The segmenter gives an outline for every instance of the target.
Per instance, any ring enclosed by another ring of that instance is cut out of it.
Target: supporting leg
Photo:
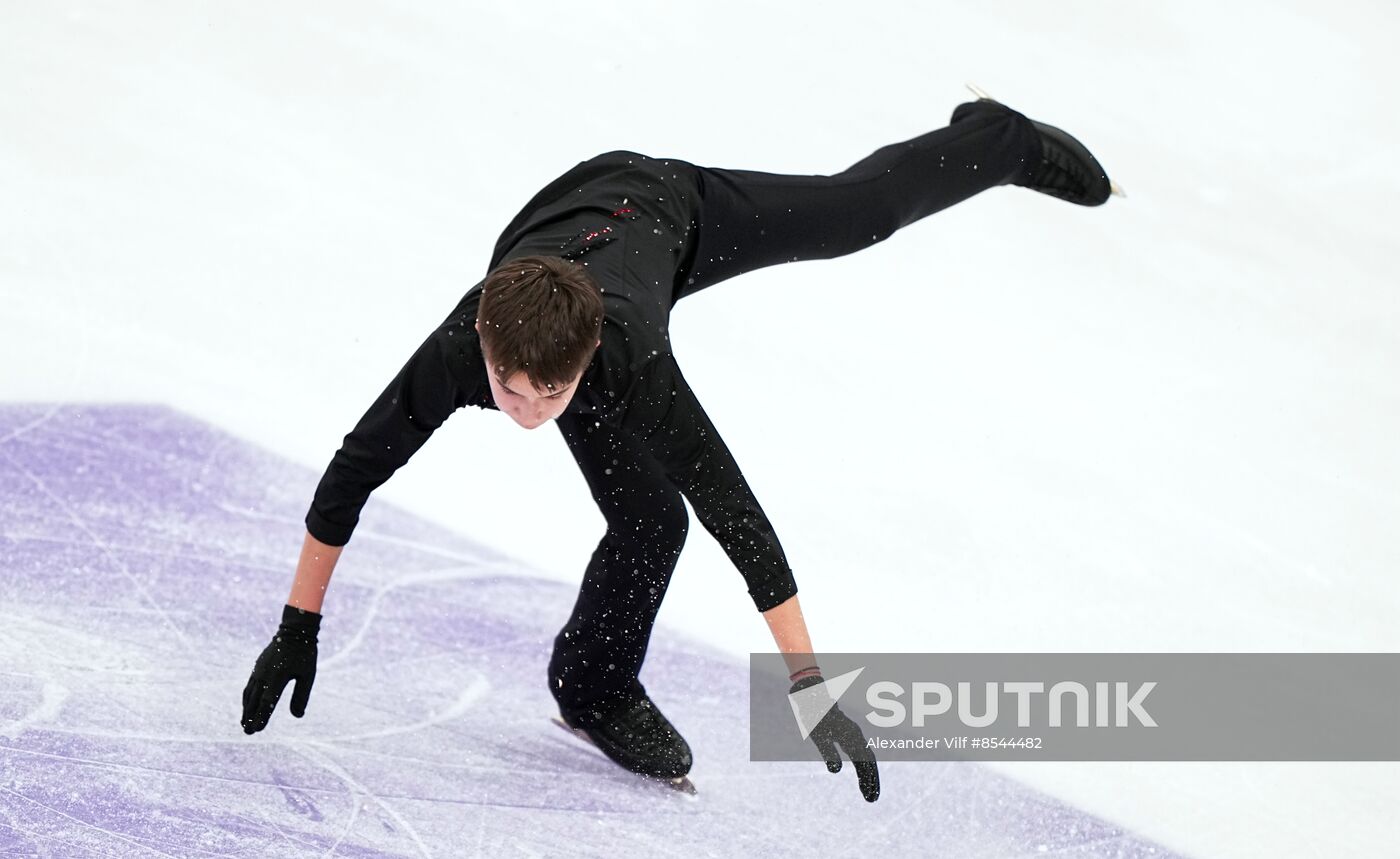
[[[638,679],[653,625],[688,532],[688,515],[682,497],[653,460],[625,434],[588,416],[566,413],[555,419],[606,521],[607,530],[590,559],[571,617],[556,637],[548,672],[549,687],[564,714],[576,722],[586,722],[646,691]]]

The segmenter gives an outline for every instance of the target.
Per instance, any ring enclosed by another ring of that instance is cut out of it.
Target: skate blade
[[[673,790],[693,796],[697,794],[697,789],[688,776],[669,778],[644,775],[639,773],[631,773],[647,781],[663,785]],[[596,745],[586,733],[570,726],[558,716],[552,716],[550,721],[597,749]],[[603,755],[611,763],[617,763]],[[623,771],[630,772],[631,771],[619,766]]]
[[[972,83],[969,82],[964,85],[979,99],[985,99],[991,101],[996,101],[990,95]]]

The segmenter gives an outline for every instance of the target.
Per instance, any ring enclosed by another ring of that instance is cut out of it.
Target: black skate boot
[[[566,725],[585,736],[608,757],[626,769],[644,776],[676,782],[686,776],[692,766],[692,754],[687,742],[647,696],[643,694],[608,712],[590,710],[573,717],[561,712]]]
[[[1124,197],[1122,190],[1106,176],[1106,172],[1085,146],[1072,136],[1060,129],[1034,120],[1030,120],[1039,133],[1042,149],[1042,157],[1040,163],[1002,183],[1018,185],[1080,205],[1096,206],[1104,204],[1112,193]],[[982,101],[1002,104],[969,83],[968,88]]]

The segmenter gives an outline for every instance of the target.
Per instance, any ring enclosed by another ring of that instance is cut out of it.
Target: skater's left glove
[[[861,793],[867,802],[874,802],[879,798],[880,786],[877,763],[872,751],[867,747],[866,740],[859,726],[833,702],[809,735],[822,757],[830,773],[839,773],[842,768],[842,760],[838,749],[843,750],[854,765]],[[805,695],[803,705],[823,707],[829,699],[824,686]],[[792,685],[789,695],[808,689],[824,682],[820,674],[802,678]]]

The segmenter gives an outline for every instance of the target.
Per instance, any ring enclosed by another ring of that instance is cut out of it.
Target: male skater
[[[622,766],[651,777],[677,778],[691,769],[691,749],[638,681],[653,622],[688,532],[685,498],[742,575],[789,667],[794,691],[823,682],[802,615],[795,583],[780,542],[729,450],[684,379],[667,337],[669,313],[680,299],[744,272],[789,261],[835,258],[868,247],[913,222],[997,185],[1018,185],[1086,206],[1102,205],[1110,194],[1110,182],[1093,156],[1073,137],[985,97],[956,106],[948,126],[878,150],[835,175],[784,175],[700,166],[618,150],[582,162],[539,192],[500,235],[483,281],[472,287],[415,352],[350,432],[324,472],[306,517],[307,535],[278,633],[259,657],[244,692],[242,725],[249,735],[265,727],[286,684],[297,679],[289,710],[302,717],[314,678],[321,605],[332,571],[370,493],[390,477],[456,409],[469,405],[502,411],[527,430],[554,419],[608,524],[587,566],[573,614],[556,637],[546,679],[563,718]],[[879,792],[877,767],[856,724],[834,707],[810,735],[832,773],[840,769],[839,745],[855,765],[863,797],[874,802]]]

